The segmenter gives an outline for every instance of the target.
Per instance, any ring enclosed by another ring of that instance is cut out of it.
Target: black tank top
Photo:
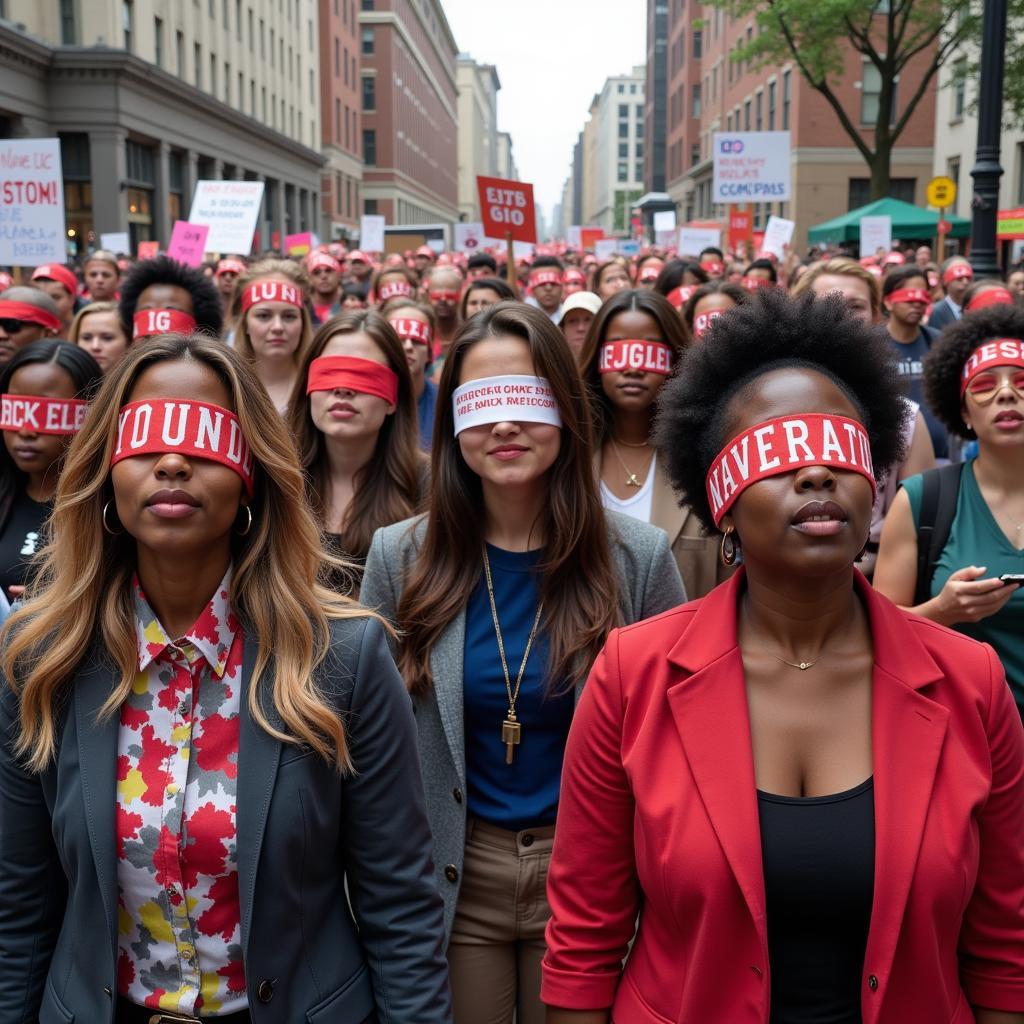
[[[758,792],[771,978],[771,1024],[861,1024],[861,981],[872,908],[875,852],[873,784],[871,778],[852,790],[822,797],[788,797]]]

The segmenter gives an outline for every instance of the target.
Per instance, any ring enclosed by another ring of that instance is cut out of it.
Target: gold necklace
[[[801,671],[805,671],[815,666],[826,652],[822,650],[814,661],[805,661],[797,663],[790,662],[780,657],[769,652],[770,656],[790,667],[796,668]]]
[[[637,472],[631,471],[623,458],[617,443],[613,436],[609,438],[616,456],[624,471],[627,475],[625,485],[631,487],[641,488],[644,484],[638,477]],[[646,475],[648,469],[654,454],[652,451],[645,465],[641,471]]]
[[[513,691],[511,683],[503,640],[496,606],[492,575],[486,545],[483,550],[483,562],[492,616],[504,677],[508,702],[507,716],[502,725],[501,740],[506,747],[506,764],[512,765],[514,757],[514,749],[521,743],[521,725],[516,716],[516,705],[527,663],[539,626],[543,609],[543,601],[539,601],[537,610]]]
[[[650,446],[650,441],[646,440],[642,442],[630,442],[620,439],[612,437],[613,442],[632,448],[645,448]]]

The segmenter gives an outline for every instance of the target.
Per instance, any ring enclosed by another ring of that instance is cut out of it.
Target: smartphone
[[[1009,573],[1000,575],[999,579],[1004,585],[1016,583],[1017,584],[1024,584],[1024,574],[1018,573]]]

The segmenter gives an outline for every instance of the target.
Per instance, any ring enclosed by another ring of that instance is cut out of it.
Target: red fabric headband
[[[182,311],[171,309],[155,308],[135,312],[133,319],[134,331],[133,336],[135,340],[155,335],[171,333],[190,334],[196,329],[196,320],[190,315]]]
[[[345,356],[322,356],[313,360],[309,369],[307,384],[307,394],[319,391],[330,391],[336,389],[345,389],[379,397],[393,405],[397,404],[399,383],[397,374],[389,367],[371,360]]]
[[[403,280],[389,282],[381,286],[378,293],[378,297],[379,301],[383,302],[395,297],[408,297],[413,295],[413,289],[407,281]]]
[[[47,279],[59,282],[73,296],[78,295],[78,280],[73,271],[59,264],[45,264],[35,268],[31,276],[31,280]]]
[[[769,280],[761,278],[745,277],[742,278],[740,283],[743,288],[749,291],[754,292],[763,287],[770,287],[773,283]]]
[[[742,491],[762,479],[795,471],[807,466],[823,465],[859,473],[871,482],[873,493],[878,492],[873,472],[869,438],[862,424],[846,417],[818,414],[802,414],[771,419],[748,429],[730,441],[714,460],[707,475],[706,490],[715,525],[719,525]]]
[[[563,276],[560,272],[553,270],[540,270],[530,274],[529,283],[531,288],[552,284],[559,285],[563,285]]]
[[[1024,342],[1018,339],[1000,338],[987,342],[974,351],[965,363],[962,373],[960,389],[961,398],[966,391],[970,380],[979,374],[998,366],[1011,366],[1024,367]]]
[[[625,339],[606,342],[601,346],[599,368],[601,374],[630,370],[648,372],[666,376],[672,372],[673,350],[668,344],[638,339]]]
[[[655,282],[660,275],[660,268],[654,267],[644,267],[639,273],[638,280],[642,282]]]
[[[960,262],[950,266],[943,274],[942,278],[943,282],[947,284],[959,279],[973,279],[973,269],[970,264],[964,262]]]
[[[891,303],[901,302],[908,303],[917,303],[927,305],[931,303],[931,297],[925,289],[917,288],[896,289],[885,297]]]
[[[248,311],[254,305],[271,302],[280,302],[301,308],[303,304],[302,292],[295,284],[278,280],[263,280],[254,282],[247,287],[242,298],[242,312]]]
[[[247,268],[245,264],[239,260],[231,259],[222,259],[218,264],[215,273],[215,278],[224,273],[233,273],[240,275],[246,272]]]
[[[713,275],[721,275],[724,271],[724,263],[716,259],[712,259],[708,260],[704,260],[699,265],[710,274]]]
[[[563,283],[586,283],[586,276],[581,270],[569,269],[564,272],[563,277]]]
[[[895,252],[891,252],[882,259],[883,266],[891,264],[898,265],[902,265],[906,263],[906,257],[901,253]]]
[[[54,331],[60,331],[62,326],[60,319],[55,315],[46,310],[27,302],[0,299],[0,319],[16,319],[21,321],[35,324]]]
[[[428,295],[431,302],[449,301],[453,303],[458,301],[460,297],[460,291],[451,289],[443,290],[430,290]]]
[[[967,305],[966,310],[973,311],[995,305],[1012,305],[1014,301],[1013,297],[1007,289],[1001,287],[986,289],[975,295]]]
[[[328,253],[318,251],[307,258],[307,267],[311,272],[322,267],[326,267],[335,271],[341,271],[341,265]]]
[[[677,310],[682,308],[696,289],[696,286],[679,286],[668,293],[667,299]]]
[[[721,316],[724,311],[717,309],[695,315],[693,323],[693,335],[696,340],[701,340],[710,328],[714,320]]]
[[[417,320],[398,317],[388,320],[401,340],[411,340],[417,343],[429,346],[432,341],[432,332],[430,324]]]
[[[31,433],[52,435],[73,435],[80,431],[89,404],[84,400],[5,394],[0,397],[0,430],[17,431],[27,428]]]
[[[249,496],[253,494],[253,458],[236,414],[219,406],[194,400],[155,399],[135,402],[123,406],[119,412],[117,443],[111,458],[111,466],[129,457],[161,453],[180,453],[187,456],[220,463],[238,474],[242,478]]]

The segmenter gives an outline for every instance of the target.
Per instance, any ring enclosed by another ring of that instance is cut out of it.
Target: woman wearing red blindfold
[[[299,264],[288,260],[269,259],[255,264],[237,281],[232,308],[235,350],[252,365],[279,412],[285,415],[290,397],[298,379],[303,358],[312,340],[312,322],[308,302],[308,278]]]
[[[713,280],[699,287],[690,294],[682,309],[682,317],[691,338],[696,342],[702,342],[716,319],[726,312],[748,302],[752,293],[735,283],[719,280]]]
[[[1024,1014],[1024,732],[992,650],[901,610],[873,590],[853,566],[868,537],[875,482],[901,453],[903,411],[900,382],[885,338],[847,315],[840,297],[791,299],[779,289],[762,289],[750,303],[721,319],[705,343],[691,346],[661,398],[656,440],[678,490],[710,528],[720,528],[726,561],[742,546],[743,566],[701,601],[612,634],[589,677],[567,744],[558,827],[548,886],[553,911],[541,988],[551,1024],[627,1021],[938,1021],[1019,1022]]]
[[[0,992],[24,1019],[141,1022],[157,1017],[249,1024],[278,990],[295,1016],[446,1023],[451,1012],[442,951],[442,906],[433,881],[411,710],[376,616],[318,585],[324,557],[291,438],[258,380],[243,360],[216,339],[170,335],[135,345],[107,378],[67,456],[56,499],[51,543],[25,605],[13,613],[4,648],[0,764],[0,949]],[[102,941],[76,941],[99,928]]]
[[[1002,660],[1016,703],[1024,716],[1024,593],[1019,582],[1007,582],[1003,577],[1022,573],[1024,561],[1024,315],[1020,308],[1002,305],[966,315],[945,330],[924,361],[925,385],[930,404],[944,425],[959,438],[978,441],[977,458],[906,480],[888,515],[882,536],[874,585],[889,598],[919,614],[992,645]],[[923,522],[926,489],[941,484],[942,499],[949,505],[944,543],[927,545],[927,560],[920,562],[918,540]]]
[[[289,404],[288,422],[306,476],[306,495],[334,553],[350,562],[348,579],[336,574],[336,584],[345,590],[358,592],[360,571],[376,529],[409,517],[418,510],[425,486],[428,465],[418,446],[418,425],[410,371],[405,353],[392,325],[374,309],[339,314],[318,329],[301,367],[301,373]]]

